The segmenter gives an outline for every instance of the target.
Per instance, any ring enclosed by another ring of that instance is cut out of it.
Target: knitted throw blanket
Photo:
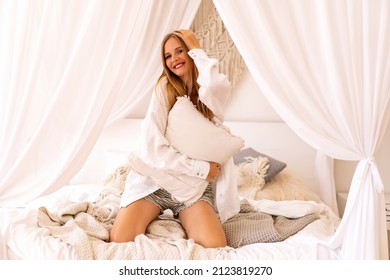
[[[107,189],[100,200],[94,203],[88,202],[68,202],[58,208],[54,213],[43,207],[39,209],[38,226],[48,228],[52,236],[56,237],[72,246],[79,259],[207,259],[226,259],[234,248],[253,243],[266,242],[276,242],[281,241],[294,234],[319,217],[318,214],[311,214],[295,219],[288,219],[282,216],[273,216],[267,213],[257,212],[247,203],[243,201],[240,213],[230,219],[223,225],[226,232],[229,247],[216,249],[206,249],[186,238],[186,234],[178,221],[170,217],[161,216],[151,223],[145,235],[139,235],[134,242],[120,243],[108,243],[110,229],[119,208],[120,195],[116,189]]]
[[[254,210],[252,206],[245,200],[241,204],[240,213],[227,220],[223,225],[227,239],[228,245],[234,248],[238,248],[245,245],[256,243],[280,242],[293,235],[305,227],[312,222],[318,219],[319,217],[318,213],[309,214],[298,218],[289,218],[282,216],[275,216]]]

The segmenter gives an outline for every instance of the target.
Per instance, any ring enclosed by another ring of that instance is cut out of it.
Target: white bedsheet
[[[150,245],[150,250],[139,252],[133,256],[149,259],[171,259],[186,258],[247,260],[262,259],[266,260],[309,259],[337,259],[338,252],[330,249],[323,245],[330,239],[338,225],[339,219],[324,204],[308,201],[272,201],[261,200],[249,202],[259,211],[290,216],[298,216],[311,213],[321,213],[321,218],[315,221],[296,234],[282,242],[274,243],[260,243],[248,245],[235,249],[229,247],[221,249],[203,249],[191,240],[179,239],[172,242],[163,242],[159,239],[153,239],[152,235],[142,235],[128,245],[129,249],[136,250]],[[41,228],[37,226],[38,208],[42,206],[53,211],[64,201],[68,200],[76,202],[81,201],[95,201],[103,187],[96,185],[76,185],[64,187],[55,193],[32,202],[24,208],[10,209],[4,208],[0,209],[0,222],[1,235],[0,247],[0,259],[26,259],[30,260],[43,259],[78,259],[73,247],[52,236],[47,228]]]

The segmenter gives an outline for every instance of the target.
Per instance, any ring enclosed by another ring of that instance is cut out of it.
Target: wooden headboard
[[[287,167],[291,170],[313,191],[318,194],[319,192],[318,185],[315,178],[315,162],[316,150],[304,142],[283,122],[233,122],[229,121],[224,124],[230,128],[232,133],[245,139],[245,147],[251,147],[274,158],[287,163]],[[116,160],[125,160],[124,154],[132,150],[138,142],[138,136],[142,119],[123,119],[108,126],[104,129],[89,157],[82,168],[75,177],[71,180],[70,184],[80,184],[99,183],[108,174],[107,165],[114,164]]]

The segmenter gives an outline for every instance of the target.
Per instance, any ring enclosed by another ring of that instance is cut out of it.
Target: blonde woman
[[[230,84],[225,75],[218,73],[218,62],[214,59],[210,59],[202,49],[198,40],[193,32],[189,30],[180,30],[166,35],[162,42],[161,49],[163,72],[156,83],[154,92],[147,113],[143,122],[140,143],[137,154],[149,167],[165,172],[179,173],[204,179],[210,183],[200,198],[189,206],[175,200],[168,191],[159,187],[152,178],[145,176],[131,170],[127,178],[125,189],[122,195],[121,207],[116,218],[110,234],[110,242],[126,242],[133,241],[137,235],[144,234],[148,225],[165,210],[170,209],[175,217],[179,219],[188,237],[206,248],[225,247],[227,243],[222,223],[239,211],[239,200],[236,188],[236,183],[230,176],[225,165],[233,165],[232,160],[222,166],[217,163],[193,159],[180,153],[171,146],[165,136],[169,111],[175,103],[177,97],[188,96],[196,108],[212,122],[223,122],[223,109],[231,90]]]

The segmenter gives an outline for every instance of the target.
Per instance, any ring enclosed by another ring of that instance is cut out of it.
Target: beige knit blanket
[[[174,219],[169,216],[163,215],[158,218],[150,224],[145,235],[141,235],[137,236],[134,242],[122,243],[109,243],[109,233],[118,210],[120,199],[120,192],[112,188],[107,188],[101,195],[97,202],[93,203],[89,202],[67,202],[60,206],[54,211],[49,211],[44,207],[39,208],[38,219],[38,226],[49,229],[52,236],[58,238],[62,241],[71,245],[75,252],[78,259],[88,260],[97,259],[103,260],[112,259],[145,259],[149,260],[164,259],[225,259],[224,255],[232,248],[226,248],[226,250],[207,250],[190,240],[187,239],[184,231],[180,224]]]
[[[257,212],[245,199],[241,204],[240,213],[226,221],[223,225],[224,230],[227,237],[228,245],[234,248],[238,248],[245,245],[256,243],[280,242],[293,235],[305,227],[310,223],[318,219],[320,214],[316,213],[310,214],[297,218],[289,218],[279,215],[277,216],[262,212]]]
[[[230,258],[231,251],[243,245],[262,242],[276,242],[281,241],[294,234],[319,217],[317,214],[313,214],[294,219],[288,219],[282,216],[273,216],[265,213],[257,212],[244,201],[240,213],[227,221],[224,225],[229,247],[217,249],[206,249],[186,238],[186,234],[178,221],[167,215],[163,215],[151,223],[145,235],[139,235],[134,242],[122,243],[112,243],[108,242],[110,230],[119,207],[120,194],[117,190],[108,188],[98,201],[94,203],[88,202],[68,202],[58,207],[56,211],[49,212],[45,207],[39,208],[38,223],[39,227],[48,228],[53,236],[71,245],[79,259],[147,259],[151,260],[162,259],[223,259]]]

